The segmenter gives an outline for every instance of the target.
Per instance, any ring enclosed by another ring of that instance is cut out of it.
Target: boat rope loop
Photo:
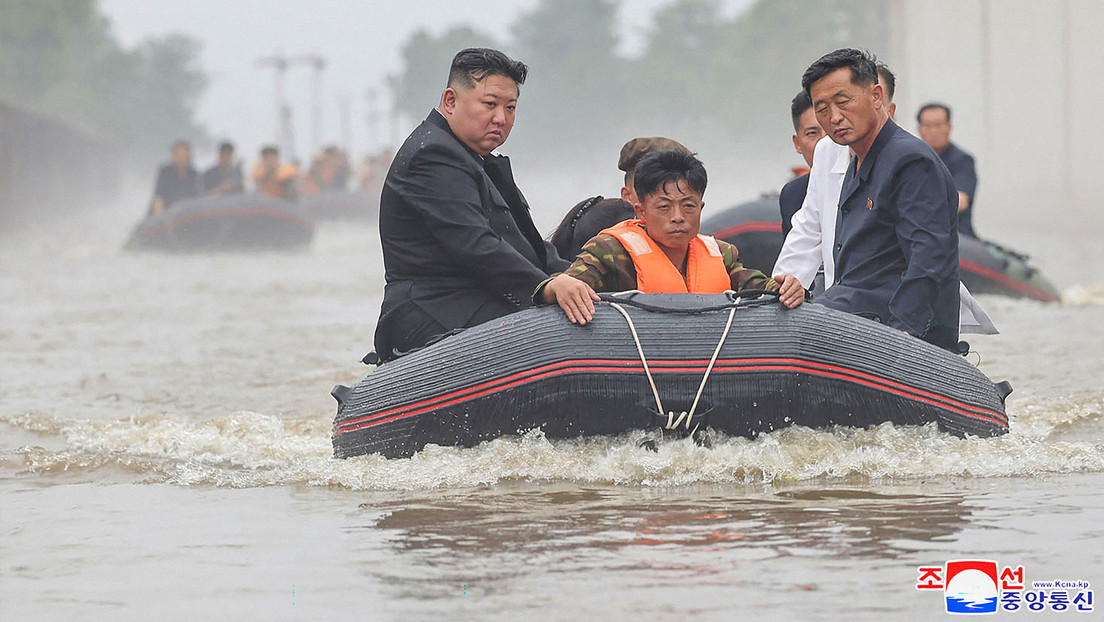
[[[713,353],[702,379],[690,409],[679,413],[672,411],[666,411],[667,421],[664,429],[675,430],[682,424],[689,429],[701,397],[715,363],[730,331],[739,300],[737,297],[737,304],[733,304],[730,308],[727,321],[719,341]],[[651,372],[634,323],[627,311],[619,303],[609,301],[609,305],[621,313],[628,325],[635,344],[660,415],[665,412],[658,389]]]

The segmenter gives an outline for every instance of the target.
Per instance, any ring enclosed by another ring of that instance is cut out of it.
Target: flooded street
[[[65,224],[4,233],[0,241],[0,618],[7,619],[210,619],[232,617],[309,620],[337,614],[361,620],[670,619],[717,620],[759,614],[775,619],[945,619],[942,592],[916,590],[917,568],[957,559],[981,559],[1024,568],[1026,581],[1081,580],[1104,585],[1104,330],[1104,262],[1096,249],[1104,224],[1090,223],[1077,232],[986,229],[981,233],[1031,254],[1068,300],[1063,306],[981,296],[1002,335],[970,338],[981,368],[992,380],[1010,380],[1011,434],[995,439],[958,439],[931,428],[787,429],[755,439],[718,438],[711,449],[669,440],[653,453],[637,447],[641,436],[550,442],[537,431],[467,449],[431,447],[408,460],[331,459],[330,429],[335,409],[330,387],[354,382],[368,370],[358,361],[370,348],[384,280],[375,224],[322,222],[310,249],[299,253],[168,255],[119,251],[139,212],[133,202],[84,215]],[[537,221],[545,232],[559,219],[551,205]]]

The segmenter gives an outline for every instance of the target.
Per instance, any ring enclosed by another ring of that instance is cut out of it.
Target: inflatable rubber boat
[[[991,242],[966,236],[959,237],[960,279],[973,294],[993,294],[1051,302],[1060,302],[1060,294],[1056,287],[1028,262],[1029,257]]]
[[[315,221],[336,219],[353,220],[373,219],[377,217],[380,197],[379,192],[373,193],[362,190],[350,191],[342,189],[327,189],[310,196],[305,197],[300,201],[300,206],[304,214]]]
[[[198,197],[179,201],[160,214],[149,216],[134,229],[124,248],[131,250],[209,251],[216,250],[248,250],[296,248],[309,244],[314,234],[314,225],[291,203],[267,196],[250,193],[225,196]]]
[[[732,243],[738,248],[740,261],[746,267],[757,269],[769,275],[780,253],[783,240],[780,211],[777,194],[763,194],[758,199],[722,210],[705,218],[701,225],[700,232]]]
[[[571,325],[559,307],[532,308],[474,327],[376,368],[353,387],[336,386],[332,392],[339,404],[332,431],[334,455],[341,458],[377,453],[389,458],[410,456],[428,445],[472,446],[482,441],[539,428],[550,438],[621,434],[629,430],[659,428],[689,434],[702,427],[745,438],[792,425],[820,428],[835,425],[866,427],[889,421],[902,425],[934,424],[955,435],[994,436],[1009,430],[1003,401],[1012,389],[1006,382],[995,384],[963,358],[874,322],[809,303],[786,311],[773,295],[746,293],[717,295],[603,294],[593,321],[584,326]]]
[[[993,294],[1034,299],[1046,302],[1058,302],[1060,298],[1057,288],[1029,263],[1027,256],[1002,247],[994,243],[966,236],[959,236],[960,279],[972,294]],[[779,255],[783,240],[777,194],[764,194],[759,199],[726,209],[705,219],[701,226],[701,232],[730,242],[738,248],[741,262],[746,266],[758,269],[769,275]]]

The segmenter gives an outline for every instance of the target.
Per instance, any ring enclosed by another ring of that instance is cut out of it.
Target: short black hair
[[[946,115],[946,121],[949,123],[951,119],[951,110],[947,105],[937,102],[929,102],[920,108],[917,114],[917,123],[919,124],[922,113],[930,109],[941,109],[945,111]]]
[[[808,110],[812,108],[812,101],[808,92],[802,90],[797,93],[791,102],[791,116],[795,132],[800,132],[799,124],[801,116]]]
[[[490,75],[502,75],[510,78],[519,86],[524,84],[528,71],[527,64],[512,59],[502,52],[491,48],[465,48],[457,53],[452,60],[447,83],[448,87],[460,86],[464,88],[471,88]]]
[[[868,52],[852,48],[842,48],[826,54],[809,66],[802,76],[801,82],[804,92],[809,93],[812,84],[839,69],[844,68],[851,69],[851,82],[856,85],[869,86],[877,82],[878,78],[876,59]]]
[[[233,152],[235,148],[233,144],[228,141],[224,141],[219,145],[218,150],[220,152],[228,151]]]
[[[264,145],[260,151],[262,156],[271,153],[279,156],[279,149],[274,145]]]
[[[707,183],[707,174],[703,164],[696,156],[696,154],[673,150],[651,152],[640,159],[634,170],[634,188],[638,198],[642,203],[646,196],[669,183],[685,181],[690,188],[704,195]]]
[[[886,99],[892,102],[895,91],[895,76],[885,63],[877,62],[877,72],[879,77],[879,81],[882,85],[885,92]]]

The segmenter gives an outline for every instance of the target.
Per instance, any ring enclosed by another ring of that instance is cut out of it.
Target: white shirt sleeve
[[[819,142],[815,151],[807,192],[801,207],[791,218],[791,230],[786,237],[773,270],[773,275],[793,274],[806,289],[811,288],[818,270],[822,264],[821,249],[822,237],[821,233],[820,198],[824,191],[823,186],[824,174],[829,167],[822,159],[817,159],[816,154],[823,151],[820,144],[829,139],[825,137]]]

